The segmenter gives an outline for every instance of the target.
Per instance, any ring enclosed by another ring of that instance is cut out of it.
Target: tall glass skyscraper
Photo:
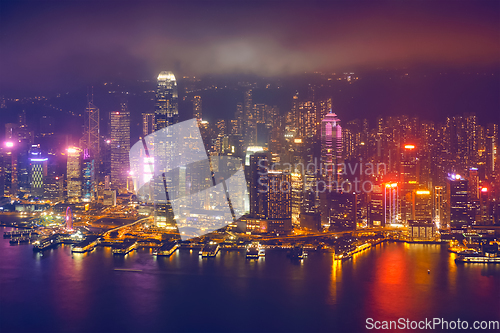
[[[330,111],[323,119],[321,125],[321,156],[323,169],[322,172],[325,179],[329,187],[333,184],[334,181],[338,181],[338,168],[342,161],[342,130],[339,119],[336,114]]]
[[[323,178],[325,188],[320,189],[321,222],[324,227],[328,227],[332,225],[332,216],[331,212],[332,204],[334,200],[333,193],[339,191],[339,183],[341,183],[339,179],[339,167],[342,162],[342,129],[340,124],[340,120],[335,113],[330,112],[321,120],[321,174]]]
[[[82,180],[82,201],[86,202],[90,202],[95,200],[96,196],[96,181],[95,164],[95,160],[91,157],[89,149],[85,148],[83,151],[83,157]]]
[[[155,124],[154,120],[155,118],[154,113],[143,113],[142,116],[142,136],[144,137],[154,132]]]
[[[193,117],[200,121],[202,120],[202,101],[201,96],[194,96],[193,101]]]
[[[178,92],[176,79],[174,74],[170,71],[163,71],[158,75],[157,82],[156,102],[155,119],[155,131],[158,131],[170,125],[178,123]],[[167,201],[161,193],[171,190],[172,180],[168,174],[164,178],[156,177],[153,181],[154,190],[155,216],[155,225],[159,227],[163,227],[175,229],[175,222],[173,219],[173,211],[170,202]],[[153,155],[160,161],[166,161],[170,154],[170,144],[173,142],[171,137],[164,137],[157,134],[154,145],[156,148]]]
[[[159,130],[167,126],[174,124],[178,122],[178,91],[176,79],[173,73],[169,71],[163,71],[158,75],[157,82],[156,102],[155,119],[155,130]]]
[[[460,229],[458,230],[466,229],[470,222],[468,210],[468,181],[463,179],[460,175],[452,175],[448,181],[448,190],[449,200],[448,198],[450,213],[450,225],[451,229]]]
[[[129,164],[130,138],[130,112],[119,111],[115,111],[110,114],[111,120],[111,182],[114,187],[119,188],[125,188],[130,169]]]
[[[48,159],[42,157],[42,153],[39,145],[32,145],[29,153],[30,159],[30,180],[31,194],[39,198],[43,197],[44,187],[44,177],[47,176],[47,163]]]
[[[82,186],[81,177],[81,156],[82,150],[77,147],[69,147],[67,150],[67,194],[69,202],[78,202],[81,197],[82,191],[81,184]]]

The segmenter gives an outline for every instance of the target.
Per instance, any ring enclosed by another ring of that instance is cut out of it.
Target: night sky
[[[500,1],[494,1],[320,1],[316,2],[282,1],[217,1],[158,2],[94,1],[2,1],[0,9],[0,93],[34,92],[73,88],[117,76],[133,79],[152,79],[161,70],[172,70],[178,75],[191,75],[245,73],[260,75],[284,75],[315,71],[354,70],[427,66],[447,68],[478,68],[498,71],[500,55]]]

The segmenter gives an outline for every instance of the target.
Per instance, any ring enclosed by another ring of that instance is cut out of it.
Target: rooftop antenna
[[[89,94],[89,87],[87,87],[87,102],[90,108],[90,105],[93,105],[93,86],[91,86],[91,91]]]

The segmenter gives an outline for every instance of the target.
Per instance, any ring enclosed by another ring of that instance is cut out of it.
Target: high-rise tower
[[[154,113],[143,113],[142,116],[142,133],[143,137],[144,137],[154,132],[155,124],[155,120]]]
[[[130,140],[130,112],[115,111],[110,114],[111,122],[111,181],[114,187],[122,188],[126,186],[126,183],[129,172],[129,162]]]
[[[176,79],[173,73],[169,71],[163,71],[158,75],[157,82],[156,102],[155,119],[155,130],[159,130],[167,126],[178,122],[178,92]]]
[[[342,130],[339,119],[336,114],[330,111],[322,120],[321,129],[321,156],[323,168],[322,173],[327,182],[328,186],[331,186],[334,181],[338,181],[338,168],[341,162],[342,154]]]
[[[100,137],[99,114],[99,110],[93,103],[93,93],[88,99],[88,103],[85,111],[84,126],[84,135],[85,147],[82,147],[88,149],[91,156],[97,159],[100,155]]]
[[[84,135],[81,141],[86,161],[86,167],[93,166],[90,169],[86,168],[85,171],[86,177],[84,189],[84,193],[85,200],[89,200],[95,196],[95,192],[97,188],[99,171],[104,169],[100,168],[101,162],[100,131],[100,110],[93,103],[93,93],[87,96],[88,102],[85,112],[84,121]]]
[[[197,95],[199,96],[194,96],[193,101],[193,117],[200,121],[202,120],[202,101],[201,96]]]
[[[463,179],[458,175],[452,175],[448,181],[448,188],[450,216],[450,225],[451,229],[457,229],[462,230],[466,228],[470,223],[468,211],[468,181]]]
[[[252,101],[252,89],[249,89],[244,92],[244,105],[243,103],[244,111],[244,119],[245,125],[244,129],[245,149],[250,146],[254,146],[256,144],[257,136],[257,120],[255,117]]]
[[[48,159],[42,157],[42,153],[39,145],[32,145],[30,152],[30,184],[31,194],[39,198],[43,197],[44,187],[44,179],[47,175],[47,163]]]
[[[82,186],[81,177],[81,156],[82,150],[77,147],[69,147],[67,150],[67,192],[68,200],[74,202],[80,201],[82,191],[81,184]]]
[[[158,75],[157,82],[156,104],[155,117],[155,131],[158,131],[170,125],[178,123],[178,92],[176,79],[173,73],[169,71],[163,71]],[[165,198],[164,194],[171,190],[172,180],[168,175],[162,178],[157,176],[153,181],[154,193],[154,217],[156,226],[169,228],[174,226],[173,213],[171,205],[167,197]],[[155,161],[167,161],[170,155],[172,139],[158,135],[155,138],[154,146],[160,148],[154,151]]]

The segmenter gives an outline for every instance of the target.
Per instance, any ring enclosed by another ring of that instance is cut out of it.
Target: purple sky
[[[337,1],[302,2],[296,1],[282,1],[179,2],[70,1],[66,2],[48,1],[1,1],[0,5],[0,92],[53,89],[82,84],[119,75],[132,78],[148,78],[161,70],[172,70],[183,75],[194,75],[241,72],[263,75],[293,74],[306,71],[343,70],[364,68],[427,65],[449,67],[477,67],[498,69],[500,54],[500,1],[391,1],[387,2]]]

